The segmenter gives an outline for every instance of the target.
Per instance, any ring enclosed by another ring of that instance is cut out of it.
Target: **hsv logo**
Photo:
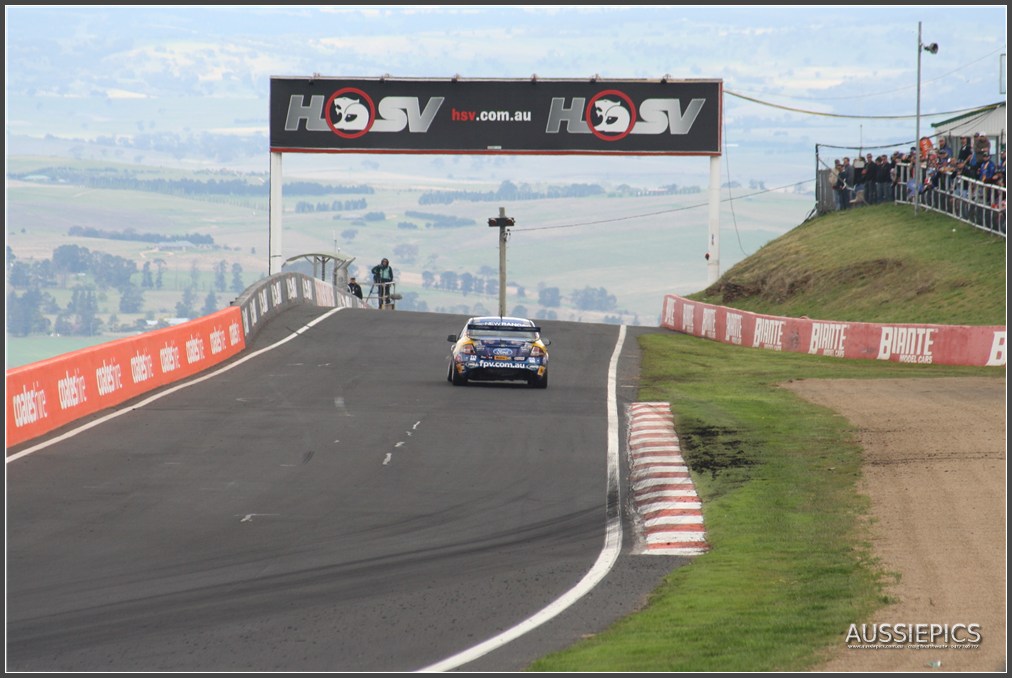
[[[375,107],[370,97],[364,92],[355,88],[346,88],[337,91],[331,95],[326,108],[326,117],[328,125],[336,135],[346,138],[356,138],[365,134],[372,126],[375,116]]]
[[[302,95],[294,94],[290,97],[284,129],[288,132],[298,131],[300,123],[304,122],[306,130],[312,132],[328,130],[341,137],[348,139],[358,138],[369,132],[399,132],[405,129],[413,133],[426,133],[443,103],[444,97],[431,97],[422,109],[420,100],[416,97],[388,96],[381,99],[377,108],[370,96],[358,88],[343,88],[333,93],[326,101],[324,95],[312,95],[307,105]]]
[[[606,141],[615,141],[623,138],[629,134],[636,120],[636,109],[630,98],[623,93],[616,90],[606,90],[593,97],[588,104],[585,113],[587,123],[591,130],[597,137]]]
[[[583,97],[574,97],[569,105],[563,97],[552,98],[545,131],[548,134],[559,134],[564,125],[568,133],[592,133],[600,139],[611,142],[621,140],[630,134],[639,135],[688,135],[706,102],[706,98],[692,98],[684,108],[680,99],[650,98],[641,101],[638,109],[629,96],[617,90],[604,90],[593,97],[586,104]]]

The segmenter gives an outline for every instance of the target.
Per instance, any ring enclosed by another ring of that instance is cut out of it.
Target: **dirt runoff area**
[[[864,452],[863,474],[858,487],[870,500],[870,528],[874,552],[888,572],[895,573],[887,592],[893,601],[870,618],[852,620],[859,627],[934,624],[954,629],[959,639],[973,639],[957,625],[978,625],[979,643],[927,642],[874,647],[848,648],[847,629],[841,629],[840,647],[819,670],[838,672],[1006,672],[1006,508],[1006,394],[1004,377],[1000,378],[929,378],[874,380],[803,380],[784,385],[805,399],[838,412],[857,427]]]

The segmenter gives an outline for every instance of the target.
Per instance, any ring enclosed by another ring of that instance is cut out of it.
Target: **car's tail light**
[[[530,354],[533,357],[545,357],[545,352],[539,345],[533,345]]]
[[[472,343],[463,343],[460,348],[460,353],[470,355],[474,355],[475,351],[474,347]]]

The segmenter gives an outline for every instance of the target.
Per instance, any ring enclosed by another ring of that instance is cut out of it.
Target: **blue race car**
[[[549,355],[547,349],[551,342],[541,337],[541,329],[530,319],[515,317],[483,316],[469,318],[463,329],[457,334],[448,335],[448,341],[453,343],[448,367],[447,380],[456,386],[465,385],[470,381],[525,381],[533,388],[547,388]]]

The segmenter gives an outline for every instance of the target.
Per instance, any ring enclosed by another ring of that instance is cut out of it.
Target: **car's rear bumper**
[[[540,358],[533,358],[522,361],[514,361],[510,362],[479,359],[474,361],[465,361],[460,363],[463,374],[467,379],[476,381],[487,380],[528,380],[533,377],[542,376],[545,372],[547,367]]]

